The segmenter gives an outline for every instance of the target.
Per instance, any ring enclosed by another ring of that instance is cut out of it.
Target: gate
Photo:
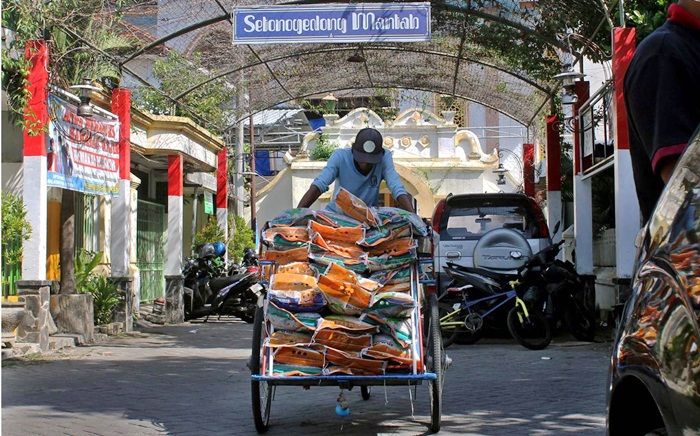
[[[165,295],[164,261],[164,206],[160,204],[139,200],[137,212],[137,264],[140,271],[140,301],[151,302],[155,299]]]

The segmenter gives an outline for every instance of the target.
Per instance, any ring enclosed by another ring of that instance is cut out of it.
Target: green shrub
[[[194,249],[204,244],[211,243],[219,241],[224,242],[226,240],[223,229],[219,226],[215,218],[211,217],[210,218],[206,225],[197,232],[194,237],[194,245],[192,248]]]
[[[110,281],[107,277],[101,276],[91,278],[88,292],[93,296],[94,318],[95,325],[107,324],[113,321],[114,310],[120,303],[117,285]]]
[[[103,254],[102,252],[94,252],[82,249],[81,249],[76,256],[74,264],[75,288],[79,293],[88,292],[91,280],[93,279],[93,270],[99,265],[102,260]]]
[[[23,241],[28,239],[32,230],[30,225],[26,219],[27,212],[21,197],[11,193],[3,193],[1,210],[2,214],[1,226],[2,234],[2,261],[4,265],[15,265],[20,263],[22,259],[22,245]]]
[[[75,263],[75,286],[78,293],[90,293],[93,297],[94,321],[96,325],[106,324],[112,322],[114,310],[120,303],[120,297],[118,291],[118,286],[106,277],[94,274],[94,269],[99,265],[103,257],[103,252],[93,252],[82,249],[76,256]]]
[[[242,217],[229,214],[229,228],[232,236],[229,239],[227,249],[231,260],[239,263],[243,256],[244,250],[247,248],[255,248],[255,235],[253,231]]]
[[[338,145],[329,141],[327,136],[325,133],[321,133],[316,141],[315,147],[311,150],[310,155],[311,160],[320,161],[327,161],[335,150],[338,148]]]

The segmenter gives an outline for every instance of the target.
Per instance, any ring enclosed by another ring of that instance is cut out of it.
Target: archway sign
[[[294,5],[264,6],[237,8],[232,11],[233,33],[233,44],[349,43],[372,42],[410,42],[429,41],[431,37],[431,6],[429,2],[417,2],[415,3],[369,3]]]

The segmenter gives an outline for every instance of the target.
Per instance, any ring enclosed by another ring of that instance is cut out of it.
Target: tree
[[[233,261],[238,262],[242,259],[245,248],[254,248],[255,242],[255,235],[253,231],[242,217],[231,214],[229,214],[229,229],[235,229],[235,231],[229,239],[228,244],[228,250],[229,256]]]
[[[7,92],[11,116],[19,126],[23,127],[23,114],[30,94],[25,90],[29,65],[23,54],[27,41],[34,39],[47,39],[50,51],[50,77],[52,83],[64,88],[77,84],[85,78],[104,83],[119,83],[121,75],[119,67],[111,58],[125,53],[134,46],[134,41],[114,30],[120,19],[120,10],[123,0],[114,1],[102,0],[58,0],[37,2],[33,0],[9,0],[2,6],[2,25],[13,32],[8,51],[3,48],[2,65],[2,88]]]
[[[141,88],[134,94],[134,104],[139,107],[155,114],[186,116],[201,120],[202,118],[210,122],[205,127],[219,134],[223,133],[224,126],[228,125],[230,112],[225,106],[232,104],[237,90],[226,82],[216,82],[198,88],[182,97],[179,101],[194,111],[194,114],[179,105],[175,105],[164,93],[170,96],[176,96],[203,82],[209,78],[206,70],[200,67],[202,63],[200,54],[195,54],[188,60],[174,50],[169,52],[166,58],[157,60],[154,64],[154,75],[160,83],[160,92],[150,88]]]

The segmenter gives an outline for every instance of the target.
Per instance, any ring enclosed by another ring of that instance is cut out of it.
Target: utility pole
[[[244,144],[245,140],[243,119],[244,119],[246,101],[246,86],[241,76],[239,82],[239,86],[237,96],[237,106],[236,111],[238,120],[237,131],[237,138],[235,150],[235,166],[236,170],[235,179],[235,212],[237,216],[243,216],[245,191],[244,184]]]
[[[254,232],[256,229],[256,169],[254,135],[254,125],[253,116],[250,114],[249,121],[249,138],[251,161],[250,168],[251,172],[250,193],[251,221],[251,226]]]

